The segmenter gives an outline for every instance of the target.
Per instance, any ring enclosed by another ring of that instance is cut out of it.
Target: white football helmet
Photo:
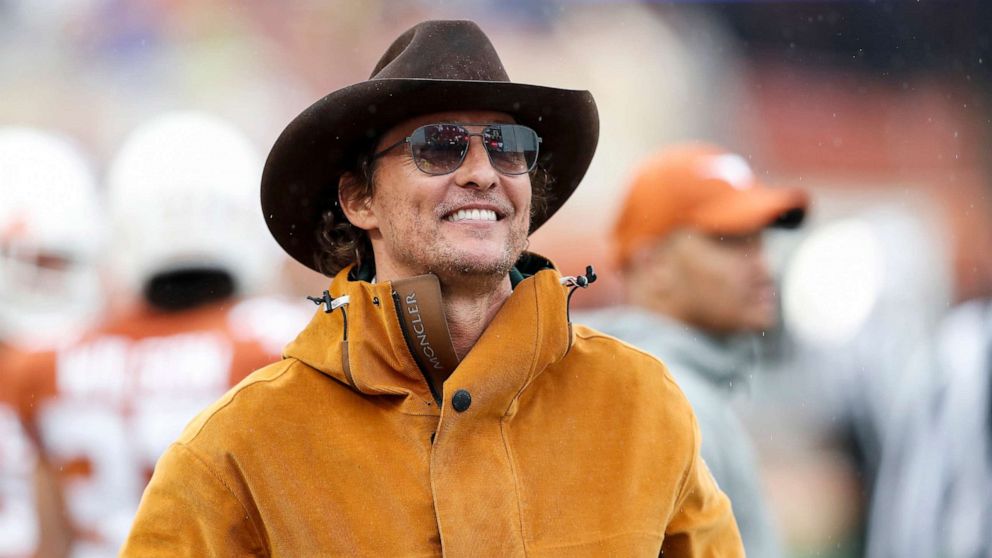
[[[66,138],[34,129],[19,127],[0,127],[0,340],[30,349],[49,347],[67,341],[87,327],[103,309],[104,298],[97,263],[105,238],[105,223],[93,171],[77,147]]]
[[[279,254],[277,246],[265,228],[259,201],[259,185],[263,162],[260,154],[245,135],[224,120],[206,113],[181,111],[163,114],[139,126],[127,139],[111,163],[108,175],[108,198],[114,231],[111,257],[115,272],[134,293],[141,292],[150,280],[163,274],[193,270],[226,271],[232,278],[236,294],[247,294],[259,290],[277,271]]]

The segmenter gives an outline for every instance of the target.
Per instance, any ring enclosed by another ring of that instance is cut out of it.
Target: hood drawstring
[[[344,326],[343,341],[347,341],[348,332],[347,321],[347,314],[344,307],[350,302],[350,297],[347,295],[335,298],[331,296],[328,290],[324,290],[321,297],[307,296],[306,298],[319,306],[324,304],[324,313],[330,313],[336,309],[341,308],[344,322]]]
[[[586,274],[577,276],[565,276],[560,279],[561,284],[571,289],[567,295],[566,306],[566,314],[568,326],[568,343],[564,354],[567,355],[572,345],[572,324],[570,316],[570,304],[572,296],[578,288],[586,288],[597,280],[597,276],[592,265],[586,265]]]
[[[592,265],[587,265],[585,275],[573,276],[565,276],[560,279],[561,285],[568,287],[572,287],[567,297],[566,310],[569,325],[571,323],[570,314],[570,304],[572,296],[578,288],[586,288],[597,280],[597,276]]]
[[[328,290],[324,290],[321,297],[307,296],[307,298],[319,306],[323,304],[325,313],[330,313],[339,308],[340,308],[343,319],[342,360],[342,366],[345,374],[348,381],[354,389],[359,390],[353,379],[350,363],[348,347],[348,325],[346,307],[350,301],[350,297],[347,295],[335,298],[331,296]]]

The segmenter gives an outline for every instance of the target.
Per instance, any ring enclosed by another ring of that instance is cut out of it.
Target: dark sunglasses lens
[[[500,172],[511,175],[523,174],[531,171],[536,163],[538,155],[539,139],[535,131],[526,126],[510,124],[488,126],[482,135],[493,166]]]
[[[437,175],[450,173],[458,168],[465,156],[469,137],[466,130],[461,126],[442,124],[424,126],[414,130],[410,140],[413,159],[418,168],[424,173]]]

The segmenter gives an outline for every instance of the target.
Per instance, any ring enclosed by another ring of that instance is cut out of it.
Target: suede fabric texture
[[[319,310],[308,327],[286,348],[286,359],[257,371],[194,420],[162,458],[145,493],[122,556],[532,556],[625,556],[736,557],[744,554],[729,503],[699,457],[699,433],[689,404],[660,361],[637,349],[583,326],[568,327],[566,293],[557,270],[547,269],[520,282],[472,350],[444,384],[442,406],[437,406],[403,338],[389,284],[347,280],[348,268],[337,275],[329,289],[334,296],[348,295],[346,351],[343,313]],[[471,406],[458,413],[451,404],[458,389],[471,393]]]

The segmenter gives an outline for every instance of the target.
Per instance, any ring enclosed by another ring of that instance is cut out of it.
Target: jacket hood
[[[439,414],[438,404],[426,377],[411,352],[401,324],[392,282],[373,283],[349,279],[350,266],[337,274],[327,292],[339,304],[346,296],[348,300],[329,313],[320,307],[305,330],[285,349],[285,356],[296,359],[363,394],[402,396],[399,401],[403,411],[415,414]],[[561,283],[561,276],[546,259],[526,253],[511,276],[514,290],[477,342],[437,391],[443,399],[463,386],[472,386],[473,408],[480,405],[500,415],[510,412],[513,400],[538,374],[564,356],[570,345],[571,335],[567,317],[567,289]]]

